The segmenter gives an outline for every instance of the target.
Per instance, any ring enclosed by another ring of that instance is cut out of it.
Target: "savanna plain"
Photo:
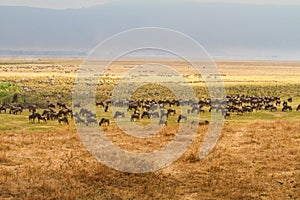
[[[43,59],[30,61],[2,59],[0,63],[0,106],[5,107],[0,114],[0,199],[300,199],[300,110],[296,110],[300,102],[300,62],[252,61],[216,61],[227,95],[236,99],[256,97],[271,99],[260,108],[242,109],[253,106],[245,100],[244,105],[234,105],[243,111],[232,111],[226,116],[222,133],[216,145],[207,157],[199,159],[198,154],[209,127],[208,123],[199,125],[197,133],[189,149],[174,163],[158,171],[138,174],[122,172],[110,168],[99,162],[90,154],[82,143],[74,125],[74,118],[68,117],[69,124],[55,120],[29,121],[28,117],[32,114],[32,105],[41,113],[48,109],[49,104],[53,104],[57,112],[59,109],[57,103],[65,103],[67,108],[72,108],[72,96],[75,79],[82,60]],[[150,138],[144,139],[135,138],[121,132],[114,122],[113,113],[109,106],[105,113],[105,106],[96,106],[97,122],[104,117],[110,120],[110,125],[101,127],[113,143],[123,149],[136,152],[150,152],[161,148],[173,140],[181,123],[193,123],[189,118],[186,122],[177,123],[177,118],[180,113],[179,106],[166,104],[165,109],[175,109],[178,114],[170,115],[167,126],[164,126],[160,133]],[[96,102],[108,102],[112,91],[121,78],[120,74],[124,73],[133,68],[151,62],[144,60],[122,60],[111,64],[97,86]],[[185,62],[173,60],[159,60],[158,63],[175,67],[193,88],[199,99],[207,100],[209,96],[208,89],[200,74]],[[175,99],[174,95],[165,88],[155,85],[145,85],[132,93],[133,99],[154,100]],[[209,106],[203,106],[203,111],[199,115],[200,121],[210,121]],[[135,122],[146,126],[150,120],[145,118]],[[10,113],[11,108],[23,107],[22,112]],[[277,110],[266,109],[266,104],[272,104]],[[129,111],[124,119],[129,121],[133,111]],[[282,110],[284,102],[293,109]]]

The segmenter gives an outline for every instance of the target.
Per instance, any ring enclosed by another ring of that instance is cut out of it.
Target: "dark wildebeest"
[[[63,109],[61,108],[66,109],[67,109],[67,108],[66,104],[61,102],[57,102],[57,107],[58,105],[59,109]]]
[[[291,111],[292,111],[292,107],[287,105],[282,108],[282,112]]]
[[[138,109],[138,104],[136,103],[130,103],[128,106],[128,111],[133,109],[136,110]]]
[[[168,117],[171,113],[174,115],[176,115],[176,110],[174,109],[168,109],[167,112]]]
[[[202,125],[209,125],[209,121],[205,120],[206,121],[199,121],[199,123],[197,123],[201,126]],[[197,124],[196,121],[192,121],[191,124],[193,125]]]
[[[277,107],[273,105],[270,107],[270,111],[272,111],[270,112],[277,111]]]
[[[69,124],[69,121],[67,117],[60,117],[62,118],[58,118],[58,122],[61,124],[62,123]]]
[[[100,101],[102,102],[96,102],[96,106],[98,107],[98,106],[102,107],[100,106],[105,107],[105,105],[104,101]]]
[[[292,103],[293,100],[292,97],[289,97],[287,101],[290,103]]]
[[[0,105],[0,114],[3,110],[6,114],[6,107],[2,105],[1,107]]]
[[[20,107],[11,106],[10,111],[9,109],[9,114],[12,114],[17,115],[18,113],[21,114],[23,110],[23,109],[24,108]]]
[[[299,104],[296,110],[299,111],[300,109],[300,104]]]
[[[51,109],[55,109],[55,105],[51,103],[51,104],[48,105],[48,108]]]
[[[28,118],[30,123],[31,120],[34,124],[36,117],[37,119],[37,113],[33,113],[30,115],[29,116]]]
[[[115,119],[121,116],[123,118],[125,118],[125,113],[124,112],[116,111],[116,113],[114,115],[114,119]]]
[[[33,106],[29,106],[29,112],[34,112],[35,114],[37,107],[36,105],[31,105]]]
[[[47,120],[45,116],[42,116],[38,113],[36,113],[36,116],[38,119],[39,124],[41,120],[45,122],[46,124],[47,122]]]
[[[99,126],[105,125],[109,126],[110,124],[110,120],[106,118],[102,118],[99,123]]]
[[[185,123],[187,120],[187,116],[185,116],[181,114],[180,114],[177,120],[177,123],[180,123],[182,121],[180,120],[184,120]]]
[[[209,125],[209,121],[205,120],[206,121],[201,121],[200,120],[199,125]]]
[[[131,122],[135,121],[133,120],[136,119],[136,121],[139,121],[140,117],[140,114],[136,113],[137,114],[132,114],[131,117]]]
[[[142,118],[147,117],[149,120],[150,116],[150,115],[148,111],[144,111],[142,114],[141,118],[144,119]]]

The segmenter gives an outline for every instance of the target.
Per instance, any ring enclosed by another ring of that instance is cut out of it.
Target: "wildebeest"
[[[51,109],[55,109],[55,105],[51,103],[51,104],[48,105],[48,108]]]
[[[133,120],[136,119],[136,121],[139,121],[140,117],[140,114],[136,113],[134,114],[132,114],[131,117],[131,122],[135,121]]]
[[[38,113],[36,113],[36,116],[38,119],[39,124],[41,120],[45,122],[46,124],[47,120],[46,117],[42,116]]]
[[[124,112],[116,111],[116,113],[114,115],[114,119],[118,118],[119,117],[125,118],[123,117],[125,117],[125,113]]]
[[[28,116],[29,122],[31,121],[34,122],[37,117],[37,113],[35,113],[33,112],[32,114]]]
[[[136,103],[130,103],[128,106],[128,111],[133,109],[136,110],[138,109],[138,104]]]
[[[210,122],[206,120],[204,121],[199,121],[198,125],[201,125],[199,126],[204,125],[208,125],[209,123]],[[196,121],[192,121],[192,122],[190,123],[194,125],[198,123]]]
[[[61,123],[69,124],[69,121],[67,117],[60,117],[59,119],[58,117],[58,121],[61,125]]]
[[[150,116],[150,115],[148,111],[144,111],[142,114],[141,118],[144,119],[142,118],[147,117],[149,120]]]
[[[105,125],[109,126],[110,124],[110,120],[106,118],[102,118],[99,123],[99,126]]]
[[[83,119],[78,116],[76,116],[75,119],[75,123],[81,125],[87,125],[87,124],[84,119]]]
[[[177,123],[180,123],[182,119],[183,120],[184,120],[185,123],[187,120],[187,116],[185,116],[181,114],[178,116]]]
[[[200,120],[199,125],[209,125],[209,121],[205,120],[206,121],[201,121]]]
[[[273,111],[277,111],[277,107],[272,105],[270,108],[271,113]]]
[[[105,105],[104,101],[100,101],[102,102],[96,102],[96,106],[98,107],[98,106],[102,107],[100,106],[105,107]]]
[[[292,111],[292,107],[287,105],[285,105],[282,109],[283,112],[290,111]]]
[[[33,106],[29,106],[29,112],[36,112],[37,106],[35,105],[31,105]]]
[[[9,112],[9,114],[13,114],[17,115],[18,113],[21,114],[23,110],[23,107],[19,107],[11,106]]]
[[[176,110],[174,109],[168,109],[167,112],[168,117],[171,113],[174,115],[176,115]]]
[[[1,107],[0,105],[0,114],[3,110],[6,114],[6,107],[2,105]]]
[[[91,117],[87,117],[86,120],[86,125],[93,124],[97,125],[96,124],[98,123],[96,118]]]
[[[58,105],[59,109],[63,109],[61,108],[66,109],[67,109],[67,108],[66,104],[61,102],[57,102],[57,107]]]
[[[300,104],[299,104],[296,110],[299,111],[300,109]]]
[[[60,111],[59,109],[58,115],[59,117],[63,117],[63,116],[67,117],[68,115],[72,116],[72,110],[70,109],[61,109]]]

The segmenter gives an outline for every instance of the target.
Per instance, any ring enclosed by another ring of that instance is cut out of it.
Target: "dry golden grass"
[[[88,153],[81,143],[73,126],[62,128],[56,132],[52,131],[36,133],[21,132],[17,133],[7,132],[0,132],[0,199],[119,199],[300,199],[300,193],[300,122],[277,121],[272,123],[257,122],[246,125],[225,125],[222,135],[217,145],[210,155],[202,160],[198,160],[197,155],[207,127],[200,127],[197,135],[190,149],[177,161],[172,165],[155,173],[137,174],[122,173],[109,168],[98,162]],[[126,137],[119,136],[114,142],[124,146],[131,141]],[[176,130],[164,130],[160,137],[165,138],[172,137],[169,133]],[[107,134],[121,134],[112,128],[107,128]],[[158,143],[155,138],[153,143],[146,142],[150,146]]]
[[[260,120],[256,122],[251,118],[245,124],[229,122],[223,129],[222,135],[215,148],[208,157],[199,160],[197,155],[208,127],[200,127],[197,135],[189,150],[178,160],[171,165],[157,172],[142,174],[132,174],[120,172],[107,167],[96,160],[91,156],[82,144],[73,126],[59,127],[52,131],[38,130],[0,131],[0,199],[300,199],[300,123],[298,119],[298,113],[294,113],[293,120],[267,122]],[[252,84],[256,85],[299,84],[300,70],[300,62],[263,62],[217,61],[217,65],[226,85],[243,85]],[[81,60],[72,61],[42,60],[35,62],[29,62],[10,60],[1,60],[0,71],[2,78],[8,77],[21,78],[41,76],[74,77]],[[106,128],[107,137],[121,148],[135,152],[149,152],[164,146],[175,137],[177,126],[169,126],[158,135],[150,139],[143,140],[129,137],[113,127]],[[128,71],[134,66],[147,63],[149,61],[133,60],[115,62],[108,73],[115,76],[115,69],[118,73]],[[180,72],[189,73],[186,63],[178,61],[158,61],[162,64],[175,66]],[[194,80],[195,76],[189,76],[190,81]],[[26,68],[16,68],[22,65]]]

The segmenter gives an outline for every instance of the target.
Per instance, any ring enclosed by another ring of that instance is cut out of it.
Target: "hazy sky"
[[[0,0],[0,6],[2,5],[17,6],[21,6],[38,7],[56,9],[75,8],[88,7],[99,4],[103,4],[109,2],[117,1],[121,1],[121,0]],[[210,2],[235,3],[258,4],[262,4],[283,5],[300,5],[300,0],[176,0],[179,1],[189,1],[206,2]],[[156,2],[152,0],[139,0],[139,2],[148,1],[148,2],[152,2]],[[129,0],[122,0],[121,2],[128,1]],[[164,1],[168,1],[173,2],[170,0],[162,0]]]
[[[248,56],[288,57],[292,59],[300,59],[300,0],[194,0],[64,0],[0,0],[0,54],[2,50],[42,50],[81,51],[88,52],[101,42],[115,34],[134,28],[149,27],[161,27],[175,30],[187,34],[202,45],[213,55],[228,56],[238,56],[242,54]],[[67,8],[84,8],[82,9],[65,9]],[[1,6],[2,5],[9,5],[14,7]],[[27,8],[29,7],[40,7],[38,8]],[[16,7],[17,6],[28,6],[26,7]]]

